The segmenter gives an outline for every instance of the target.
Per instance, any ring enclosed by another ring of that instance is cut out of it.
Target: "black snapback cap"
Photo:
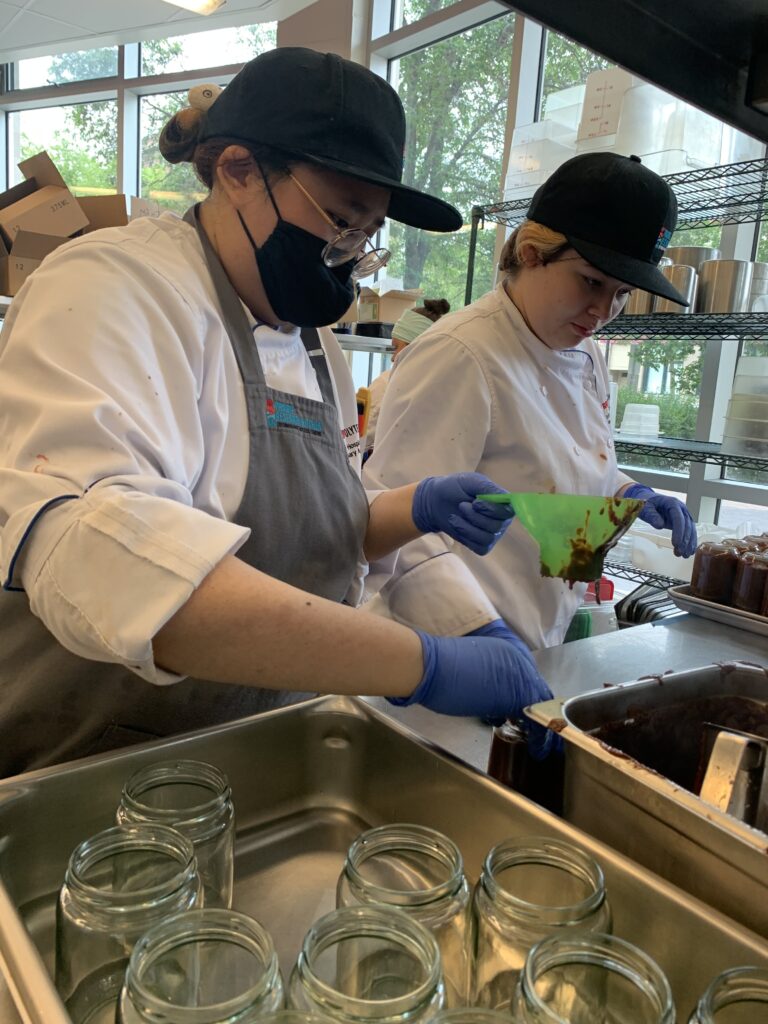
[[[462,226],[462,215],[452,206],[442,200],[402,184],[406,124],[403,108],[396,91],[382,78],[361,65],[336,55],[298,47],[282,47],[266,52],[246,64],[209,108],[199,136],[200,143],[213,138],[274,147],[288,155],[391,190],[388,217],[415,227],[444,232],[454,231]]]
[[[563,163],[536,191],[527,212],[528,218],[564,235],[575,250],[599,270],[626,283],[687,306],[687,302],[663,274],[658,266],[677,223],[677,202],[673,191],[664,179],[642,164],[639,157],[602,152],[578,155]]]

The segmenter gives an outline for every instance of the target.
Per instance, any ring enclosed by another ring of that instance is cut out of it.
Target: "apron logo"
[[[267,428],[276,429],[280,427],[287,427],[314,434],[323,434],[322,421],[302,416],[298,413],[292,404],[267,398],[266,403],[266,416]]]

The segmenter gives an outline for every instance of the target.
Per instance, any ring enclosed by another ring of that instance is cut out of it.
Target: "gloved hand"
[[[636,483],[628,487],[621,497],[645,500],[645,504],[638,517],[656,529],[671,529],[674,555],[688,558],[695,553],[697,545],[697,535],[694,521],[686,506],[676,498],[655,492],[652,488]]]
[[[444,532],[479,555],[487,554],[504,533],[514,515],[511,505],[485,503],[475,500],[477,494],[506,492],[482,474],[474,472],[466,472],[439,477],[427,477],[417,485],[412,506],[412,516],[415,524],[423,533]]]
[[[541,760],[556,751],[562,752],[563,748],[562,737],[524,715],[516,722],[526,733],[529,754],[537,760]],[[469,633],[468,636],[492,637],[504,640],[514,645],[524,658],[528,659],[533,671],[539,673],[530,650],[523,640],[513,632],[503,619],[496,619]],[[484,721],[492,725],[501,725],[503,720],[497,718],[487,717]]]
[[[521,717],[523,707],[552,697],[550,689],[537,670],[529,654],[520,650],[517,645],[494,636],[436,637],[417,630],[422,646],[424,661],[424,673],[421,681],[410,697],[389,699],[395,706],[407,706],[417,703],[442,714],[492,718],[502,721],[509,717],[516,720]]]

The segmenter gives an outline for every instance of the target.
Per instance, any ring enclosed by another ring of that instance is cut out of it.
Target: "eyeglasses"
[[[325,265],[330,268],[339,266],[356,258],[351,274],[353,280],[361,279],[386,266],[392,254],[388,249],[374,247],[367,233],[362,229],[349,228],[341,230],[313,198],[298,180],[290,173],[291,179],[327,223],[339,233],[322,250],[322,258]],[[370,251],[364,252],[366,246],[370,247]]]

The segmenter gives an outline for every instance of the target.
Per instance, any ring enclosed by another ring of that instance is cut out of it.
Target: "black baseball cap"
[[[639,157],[600,152],[575,156],[561,165],[536,191],[527,212],[528,218],[564,235],[570,244],[581,256],[607,275],[683,305],[689,304],[657,267],[677,224],[677,202],[673,191],[664,179],[642,164]]]
[[[333,53],[322,53],[308,48],[284,47],[265,52],[245,65],[210,107],[198,137],[200,142],[220,137],[244,144],[268,145],[290,156],[392,190],[387,216],[414,227],[443,232],[459,230],[463,221],[461,215],[451,204],[402,184],[406,124],[402,104],[395,90],[382,78],[361,65]]]

